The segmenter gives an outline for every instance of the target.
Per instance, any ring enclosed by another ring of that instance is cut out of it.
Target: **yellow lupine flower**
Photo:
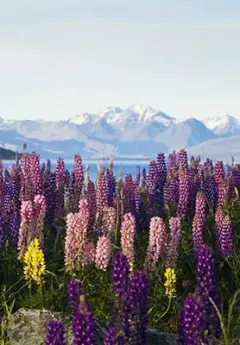
[[[45,271],[45,261],[43,252],[40,246],[39,240],[35,238],[29,245],[28,249],[24,256],[24,272],[25,280],[31,281],[32,280],[36,282],[38,284],[40,284],[42,280],[42,275],[44,275]]]
[[[165,288],[165,292],[167,296],[171,297],[175,297],[174,296],[176,292],[176,277],[175,270],[171,268],[167,268],[164,274],[166,280],[164,284]]]

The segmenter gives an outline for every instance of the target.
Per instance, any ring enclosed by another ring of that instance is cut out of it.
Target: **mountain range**
[[[199,155],[203,154],[209,157],[219,159],[230,159],[233,154],[236,160],[240,160],[240,154],[237,150],[240,143],[240,122],[235,118],[227,114],[218,117],[201,120],[191,118],[180,121],[169,115],[148,105],[133,105],[125,109],[114,106],[110,106],[96,114],[86,113],[81,113],[64,121],[40,120],[5,120],[0,117],[0,146],[8,149],[21,151],[23,144],[27,144],[28,151],[36,151],[44,158],[55,158],[59,156],[71,159],[74,153],[79,152],[83,158],[92,159],[107,156],[112,156],[120,158],[152,158],[159,152],[167,153],[175,149],[186,148],[190,154]]]

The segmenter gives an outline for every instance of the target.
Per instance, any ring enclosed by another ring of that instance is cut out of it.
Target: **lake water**
[[[140,166],[141,170],[144,168],[148,168],[149,162],[150,161],[140,160],[131,160],[125,161],[115,160],[114,163],[114,167],[113,171],[117,179],[121,174],[126,175],[127,173],[131,173],[134,177],[136,173],[136,166]],[[91,180],[95,180],[98,172],[98,163],[101,163],[101,160],[97,161],[93,161],[83,160],[84,172],[86,169],[86,165],[90,166],[89,167],[89,172]],[[71,160],[64,160],[65,164],[65,168],[70,171],[72,171],[73,167],[73,161]],[[4,168],[7,168],[16,162],[13,161],[3,161],[3,164]],[[53,171],[55,168],[56,164],[56,160],[51,160],[51,164]],[[109,162],[106,162],[107,167]]]

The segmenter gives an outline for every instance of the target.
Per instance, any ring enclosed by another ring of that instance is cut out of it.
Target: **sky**
[[[96,113],[110,105],[115,105],[125,108],[133,104],[147,104],[177,118],[197,117],[201,119],[221,115],[228,113],[240,119],[240,0],[99,0],[20,0],[0,0],[0,117],[7,119],[40,119],[63,120],[83,112]]]

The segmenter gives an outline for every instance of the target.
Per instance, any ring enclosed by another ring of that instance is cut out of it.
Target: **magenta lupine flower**
[[[97,205],[96,204],[96,192],[94,183],[90,180],[89,180],[87,184],[87,198],[89,206],[90,219],[89,220],[90,227],[93,226],[94,222],[95,222],[96,214]]]
[[[225,178],[224,165],[222,161],[217,161],[215,165],[215,181],[217,186],[223,181],[224,181]]]
[[[117,328],[110,328],[104,338],[104,345],[124,345],[124,337],[122,335],[122,330]]]
[[[79,306],[73,317],[73,334],[74,336],[73,345],[94,345],[95,343],[95,337],[94,324],[93,315],[89,310],[88,306],[85,300],[85,296],[81,294],[80,299],[80,301]]]
[[[181,218],[185,218],[187,214],[188,203],[189,199],[189,184],[188,173],[184,171],[180,171],[179,176],[179,193],[178,210],[178,214]]]
[[[112,250],[112,246],[111,242],[109,238],[103,235],[98,240],[96,248],[96,254],[95,261],[96,267],[104,271],[106,271],[108,265],[111,258]]]
[[[83,254],[83,265],[86,266],[90,264],[95,263],[96,254],[96,250],[93,242],[87,242],[84,247]]]
[[[179,217],[172,217],[169,222],[170,230],[170,241],[167,252],[167,267],[175,268],[176,266],[178,254],[178,249],[181,239],[181,221]]]
[[[126,213],[123,218],[123,220],[121,230],[121,243],[122,253],[127,257],[130,268],[133,269],[135,252],[134,249],[134,241],[135,237],[136,227],[135,217],[130,213]]]
[[[200,298],[193,295],[188,295],[184,302],[183,310],[181,314],[179,328],[179,332],[178,343],[182,345],[195,345],[204,344],[203,340],[204,338],[204,310]]]
[[[181,165],[182,170],[186,172],[187,174],[188,170],[188,158],[186,150],[182,148],[179,153],[178,155],[179,163],[180,167]]]
[[[124,213],[134,213],[135,210],[134,209],[135,204],[134,201],[134,192],[136,188],[136,185],[131,174],[127,174],[122,185],[123,204],[124,209]]]
[[[220,333],[220,324],[219,319],[215,310],[212,304],[208,298],[212,298],[212,299],[220,311],[221,304],[216,281],[214,256],[212,251],[209,247],[205,246],[198,250],[197,255],[197,287],[196,292],[201,298],[204,304],[204,308],[206,317],[206,324],[205,326],[208,331],[210,336],[212,335],[218,337]]]
[[[97,181],[96,198],[97,216],[98,227],[99,226],[101,226],[103,211],[104,207],[107,207],[108,205],[107,194],[106,179],[104,173],[101,171],[100,170]]]
[[[219,250],[220,252],[221,250],[221,235],[223,231],[223,227],[225,216],[225,214],[221,206],[216,209],[215,218],[216,234],[217,246]]]
[[[62,217],[64,213],[64,169],[65,171],[64,165],[64,161],[62,158],[58,158],[55,171],[56,175],[56,182],[57,190],[56,195],[57,193],[56,202],[57,202],[56,207],[56,216],[58,217]]]
[[[75,315],[77,310],[79,306],[80,301],[80,297],[82,294],[82,285],[80,280],[75,277],[72,277],[68,284],[68,293],[69,303],[72,309],[72,312],[73,316]]]
[[[203,220],[205,220],[206,207],[205,198],[203,194],[204,193],[199,192],[197,195],[196,200],[195,211],[195,215]]]
[[[219,182],[217,186],[217,207],[223,207],[225,200],[227,192],[227,190],[226,186],[225,181],[223,181],[223,180]]]
[[[232,225],[230,220],[228,216],[227,216],[223,218],[223,221],[220,227],[219,228],[219,248],[222,255],[222,256],[226,257],[231,256],[233,255],[234,245],[233,236]]]
[[[30,165],[31,171],[31,177],[32,181],[33,195],[37,195],[42,194],[42,184],[41,171],[40,167],[39,156],[36,154],[38,153],[33,152],[30,157],[31,161],[31,167]]]
[[[105,207],[103,211],[103,212],[102,226],[104,233],[107,237],[112,236],[116,228],[116,212],[115,208],[111,207]]]
[[[202,248],[204,245],[203,233],[204,229],[204,223],[201,217],[195,215],[192,225],[193,239],[194,249],[196,253],[200,248]]]
[[[51,320],[48,325],[48,329],[47,336],[45,341],[45,345],[64,345],[64,331],[62,323],[59,323],[61,322],[55,320]]]
[[[165,260],[167,255],[168,238],[167,233],[166,227],[163,221],[160,217],[152,217],[150,222],[149,241],[146,257],[145,265],[148,270],[152,271],[152,272],[156,270],[159,259]]]
[[[74,176],[74,197],[75,204],[74,206],[76,211],[79,201],[80,201],[81,193],[82,193],[84,177],[83,172],[82,159],[80,155],[79,154],[75,154],[74,157],[74,166],[73,170]]]

